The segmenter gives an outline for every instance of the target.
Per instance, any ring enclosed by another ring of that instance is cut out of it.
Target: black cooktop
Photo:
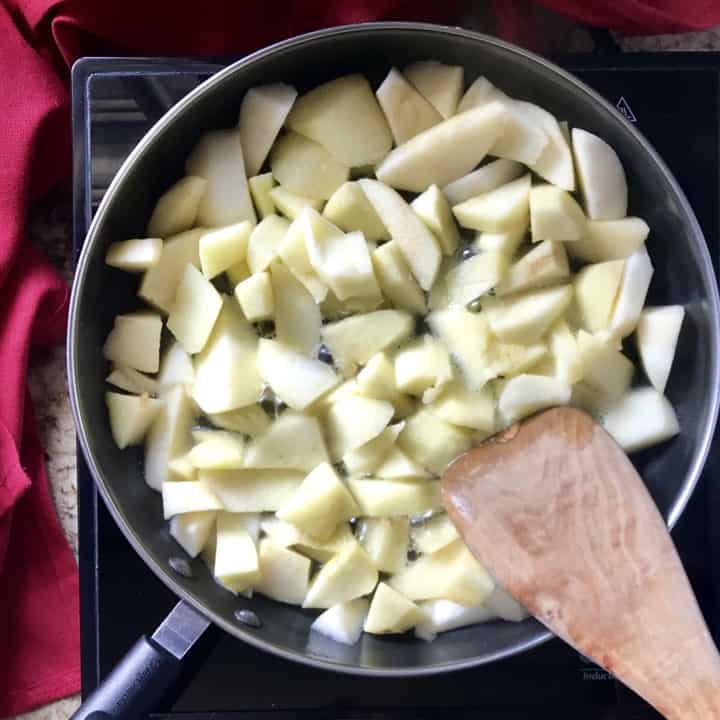
[[[586,720],[643,720],[660,717],[606,673],[556,639],[517,658],[489,666],[433,677],[402,679],[380,679],[333,674],[272,657],[213,628],[193,654],[192,663],[175,696],[153,717],[203,720],[307,718],[425,718],[451,715],[455,718],[582,718]],[[720,215],[719,150],[720,53],[668,53],[567,56],[558,61],[597,89],[649,138],[674,172],[701,222],[717,271]],[[91,217],[117,169],[138,140],[170,106],[226,63],[179,59],[88,58],[77,63],[73,71],[75,222],[75,252],[80,251]],[[98,497],[81,455],[78,462],[83,695],[91,691],[141,633],[150,634],[175,603],[175,598],[132,551]],[[720,492],[710,479],[720,464],[720,446],[717,442],[699,486],[673,535],[716,642],[720,639],[720,582],[713,556],[720,556]]]

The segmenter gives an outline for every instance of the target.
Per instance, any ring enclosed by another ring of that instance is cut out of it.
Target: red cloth
[[[206,0],[202,4],[183,0],[125,0],[116,3],[93,0],[0,0],[0,95],[3,99],[0,179],[0,461],[0,716],[12,715],[79,689],[79,641],[76,567],[58,525],[47,487],[43,458],[25,385],[29,351],[59,343],[64,335],[68,292],[61,280],[23,236],[28,205],[70,172],[70,150],[67,81],[69,65],[78,57],[91,54],[214,55],[237,55],[289,36],[320,27],[378,19],[455,20],[457,3],[428,0],[277,0],[271,3],[244,3],[233,0]],[[609,7],[604,0],[537,0],[542,4],[586,23],[610,27],[630,34],[670,32],[703,28],[720,22],[720,7],[711,0],[618,0]],[[497,0],[499,34],[518,40],[528,3],[523,0]]]

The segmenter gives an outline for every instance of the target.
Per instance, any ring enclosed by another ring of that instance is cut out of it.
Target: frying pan
[[[713,266],[699,225],[676,181],[646,139],[595,92],[548,61],[504,42],[457,28],[405,23],[379,23],[324,30],[292,39],[254,53],[215,75],[171,109],[140,142],[112,181],[92,224],[77,267],[71,302],[68,342],[68,371],[73,411],[82,448],[106,506],[136,552],[181,601],[151,638],[141,638],[104,684],[89,697],[75,718],[139,718],[152,707],[177,676],[185,654],[211,622],[244,641],[288,659],[333,671],[380,676],[406,676],[445,672],[488,663],[526,650],[547,640],[551,634],[533,619],[518,624],[500,622],[453,631],[429,644],[409,636],[386,638],[365,636],[352,648],[308,633],[313,613],[258,597],[236,597],[218,586],[200,559],[191,561],[192,578],[171,569],[170,560],[183,555],[163,522],[160,497],[142,481],[142,449],[119,451],[111,438],[104,400],[106,367],[100,352],[115,315],[137,309],[137,279],[105,266],[104,253],[110,242],[142,236],[156,198],[183,174],[184,160],[203,131],[235,125],[242,94],[253,85],[282,81],[292,83],[301,91],[348,72],[363,72],[376,87],[390,67],[426,58],[464,66],[467,84],[482,73],[512,96],[538,103],[561,119],[600,135],[616,149],[626,169],[630,191],[630,213],[645,218],[652,230],[648,243],[656,270],[649,300],[653,304],[682,303],[688,310],[668,391],[683,428],[674,440],[633,458],[670,527],[679,518],[697,482],[711,442],[718,409],[718,347],[720,312]],[[237,610],[252,610],[261,621],[260,628],[238,622]]]

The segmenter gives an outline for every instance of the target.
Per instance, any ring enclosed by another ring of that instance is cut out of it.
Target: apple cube
[[[212,436],[196,445],[190,453],[189,457],[197,469],[242,469],[245,452],[245,444],[241,435],[229,432],[215,431]]]
[[[499,585],[495,585],[494,589],[484,601],[483,605],[495,616],[507,621],[520,622],[528,618],[530,615],[527,610]]]
[[[433,401],[430,407],[434,414],[451,424],[492,433],[495,428],[494,416],[495,412],[495,398],[489,388],[482,388],[478,390],[471,390],[460,380],[455,380],[443,388],[437,399]]]
[[[419,61],[410,64],[404,68],[405,77],[435,108],[443,118],[449,118],[455,114],[462,93],[464,73],[462,67],[446,65],[436,61]]]
[[[372,599],[369,612],[364,622],[364,631],[373,634],[403,633],[412,628],[424,618],[423,612],[412,602],[390,587],[385,583],[381,582],[377,587]]]
[[[581,380],[583,371],[582,360],[576,338],[565,321],[559,321],[552,329],[548,338],[549,346],[553,367],[553,373],[557,379],[569,385],[573,385]]]
[[[566,191],[553,185],[539,185],[533,187],[530,192],[530,209],[531,231],[533,242],[539,242],[543,240],[551,240],[563,242],[569,242],[581,240],[585,236],[587,223],[583,210],[573,197]]]
[[[247,261],[250,272],[254,274],[266,270],[277,256],[277,249],[291,224],[286,219],[274,214],[269,214],[253,229],[248,241],[247,254]]]
[[[429,642],[435,639],[438,634],[455,629],[493,620],[496,616],[494,612],[482,605],[467,607],[451,601],[442,599],[423,601],[418,606],[423,613],[424,617],[415,627],[415,635],[419,638]]]
[[[372,253],[372,263],[376,278],[382,293],[392,302],[395,307],[417,314],[424,314],[426,310],[426,303],[424,294],[418,285],[412,274],[409,266],[397,242],[392,241],[383,244]]]
[[[447,350],[438,342],[429,336],[424,336],[405,347],[396,354],[394,363],[395,369],[396,387],[402,392],[418,396],[429,388],[443,386],[453,379],[453,371]]]
[[[229,225],[247,220],[255,225],[256,217],[247,182],[240,133],[234,130],[217,130],[206,133],[200,140],[186,160],[186,170],[188,174],[206,178],[208,182],[198,208],[197,223],[205,227],[216,227]]]
[[[421,553],[426,555],[434,553],[449,545],[460,537],[455,526],[452,522],[447,514],[443,513],[434,516],[428,520],[418,525],[411,526],[410,531],[410,535],[413,547]]]
[[[270,196],[276,209],[283,215],[291,220],[295,219],[305,207],[310,207],[318,211],[322,209],[323,203],[322,199],[311,198],[291,192],[290,190],[281,186],[275,186],[270,191]]]
[[[274,512],[289,502],[304,479],[304,472],[282,469],[204,470],[198,473],[199,480],[207,486],[221,502],[224,508],[231,512],[253,513],[258,512]]]
[[[582,129],[574,128],[572,132],[572,144],[580,187],[587,216],[594,220],[619,220],[627,215],[628,194],[627,180],[621,162],[612,147],[599,137]]]
[[[363,179],[358,181],[367,198],[403,254],[414,276],[422,289],[429,290],[437,277],[442,255],[438,240],[400,195],[393,189],[375,180]]]
[[[405,480],[415,480],[426,479],[429,477],[429,473],[397,447],[392,447],[374,472],[378,478],[392,480],[400,479]]]
[[[411,204],[412,209],[435,235],[438,239],[444,254],[449,255],[455,252],[459,243],[459,234],[450,207],[441,190],[435,185],[431,185],[428,189],[416,198]]]
[[[653,387],[660,393],[664,392],[674,359],[679,336],[685,313],[684,307],[680,305],[647,308],[642,311],[636,330],[636,340],[643,367]]]
[[[626,258],[640,250],[649,234],[649,227],[644,220],[634,217],[627,217],[619,220],[597,221],[588,221],[586,227],[586,237],[570,244],[567,249],[573,256],[589,262],[600,262]]]
[[[398,437],[398,445],[401,449],[422,466],[437,475],[441,475],[449,463],[461,454],[469,449],[471,442],[470,432],[465,429],[451,425],[428,409],[422,409],[407,419],[405,427]]]
[[[215,527],[217,511],[199,511],[173,516],[170,521],[170,534],[189,556],[194,558],[200,553],[207,543]]]
[[[323,210],[323,215],[331,222],[346,232],[357,231],[362,232],[368,242],[375,242],[389,239],[389,234],[375,210],[368,200],[363,190],[357,182],[346,182],[338,188],[328,200]]]
[[[625,260],[614,260],[585,266],[576,275],[573,282],[575,297],[579,314],[579,323],[583,328],[592,333],[609,327],[615,303],[623,276],[625,265]]]
[[[544,287],[565,280],[569,275],[569,266],[564,244],[547,240],[540,243],[521,258],[512,264],[503,280],[496,288],[497,296]]]
[[[480,253],[458,263],[455,267],[448,271],[445,277],[449,303],[464,306],[476,299],[488,293],[495,288],[503,285],[503,279],[508,271],[509,263],[508,256],[503,253],[492,251]]]
[[[256,322],[272,318],[274,311],[274,300],[272,283],[268,272],[264,271],[253,275],[237,285],[234,292],[244,314],[249,321]]]
[[[347,480],[350,489],[361,510],[360,515],[368,517],[391,517],[422,513],[439,509],[441,505],[439,482],[433,481],[392,480],[369,478],[355,478]]]
[[[297,97],[297,92],[294,87],[281,83],[275,83],[251,88],[246,92],[241,104],[238,123],[239,132],[248,176],[256,175],[260,170]]]
[[[502,132],[508,114],[500,103],[491,103],[485,106],[454,116],[418,134],[405,143],[392,150],[376,168],[376,176],[379,181],[398,189],[421,193],[432,184],[443,186],[467,174],[479,164]]]
[[[164,518],[168,519],[176,515],[192,512],[219,510],[223,509],[221,502],[207,485],[200,481],[184,481],[182,482],[164,482],[162,486],[162,498]]]
[[[158,200],[148,223],[147,232],[152,237],[167,238],[190,229],[195,225],[201,200],[206,192],[208,182],[204,177],[186,176],[169,188]]]
[[[105,257],[105,261],[107,265],[129,272],[142,272],[155,265],[159,262],[162,253],[163,243],[161,238],[143,238],[111,243]]]
[[[581,357],[583,373],[583,382],[593,389],[610,398],[618,399],[626,392],[630,384],[634,369],[632,362],[622,354],[615,344],[615,339],[611,337],[605,338],[598,334],[592,335],[580,329],[577,338],[577,342]]]
[[[275,181],[271,172],[268,172],[261,175],[256,175],[248,178],[249,189],[258,215],[263,219],[272,215],[275,213],[275,205],[272,199],[270,192],[275,185]]]
[[[457,205],[476,196],[487,193],[520,177],[525,170],[520,163],[505,159],[498,159],[484,165],[477,169],[449,183],[441,189],[450,206]]]
[[[289,411],[286,411],[271,425],[266,432],[256,437],[247,450],[245,463],[247,468],[283,468],[310,471],[320,464],[329,460],[320,424],[316,418]]]
[[[211,279],[231,267],[245,260],[247,253],[248,242],[253,226],[250,222],[244,221],[233,225],[204,233],[200,236],[199,245],[200,262],[202,271],[206,278]]]
[[[357,541],[351,531],[349,524],[345,523],[338,525],[334,533],[328,540],[322,541],[302,531],[294,525],[273,516],[262,520],[261,529],[277,545],[284,547],[294,547],[303,554],[321,563],[327,562],[334,556],[351,546],[357,545]]]
[[[328,608],[371,593],[374,589],[378,580],[378,573],[365,552],[359,544],[355,543],[343,550],[328,561],[313,578],[303,604],[304,608]]]
[[[162,385],[156,380],[132,368],[125,366],[114,366],[112,372],[107,376],[106,381],[116,387],[136,395],[147,394],[153,396],[157,395]]]
[[[192,386],[195,378],[195,372],[192,359],[189,355],[178,342],[173,342],[165,352],[161,360],[157,382],[161,388],[166,389],[174,385]]]
[[[205,347],[223,305],[223,299],[212,284],[193,265],[188,264],[178,288],[174,302],[167,321],[167,327],[189,355],[198,353]]]
[[[246,435],[257,435],[265,431],[270,423],[270,419],[265,411],[258,405],[251,405],[222,413],[208,413],[207,416],[210,422],[214,425],[221,428]]]
[[[401,422],[386,428],[375,437],[359,447],[347,452],[342,459],[345,466],[351,475],[371,474],[383,461],[390,452],[403,426]]]
[[[504,232],[515,228],[527,222],[531,189],[531,177],[529,173],[519,178],[488,192],[472,198],[452,208],[454,214],[461,226],[481,231],[498,232]]]
[[[571,387],[558,379],[541,375],[522,374],[507,380],[498,398],[498,408],[502,416],[507,423],[515,422],[542,409],[562,405],[567,405],[571,398]]]
[[[160,339],[162,328],[162,321],[159,315],[147,312],[115,316],[113,328],[109,334],[103,347],[103,357],[117,365],[126,366],[140,371],[153,373],[158,371],[159,367]]]
[[[259,561],[255,542],[247,527],[247,521],[243,514],[225,513],[218,514],[216,541],[214,556],[213,574],[222,585],[232,592],[237,594],[254,585],[260,578]]]
[[[428,100],[409,83],[402,73],[393,67],[375,93],[390,128],[396,145],[402,144],[421,132],[439,123],[443,118]]]
[[[397,517],[393,518],[366,518],[360,521],[358,528],[358,536],[369,558],[380,572],[394,573],[403,568],[407,561],[407,553],[409,545],[409,523],[407,517]]]
[[[388,424],[394,413],[394,407],[388,402],[367,398],[357,395],[350,395],[335,402],[328,411],[325,418],[325,425],[330,456],[333,461],[338,461],[348,452],[356,449],[376,437]]]
[[[626,259],[622,281],[617,297],[612,317],[610,328],[613,333],[621,337],[625,337],[633,332],[639,320],[645,301],[654,270],[652,263],[645,247],[644,246]]]
[[[161,408],[164,401],[150,398],[145,395],[138,396],[107,392],[105,397],[109,415],[112,436],[118,448],[123,449],[131,445],[137,445],[142,441]]]
[[[473,242],[472,246],[480,252],[499,252],[505,254],[507,257],[512,258],[523,241],[529,229],[529,219],[526,219],[514,227],[506,231],[497,233],[491,232],[479,232]]]
[[[301,605],[308,591],[311,565],[311,561],[307,558],[300,554],[276,544],[269,538],[265,538],[260,542],[258,550],[260,578],[254,585],[255,590],[276,601],[297,605]]]
[[[318,616],[310,626],[310,630],[330,638],[335,641],[348,645],[354,645],[359,639],[362,633],[364,621],[369,609],[369,601],[364,598],[357,598],[345,603],[334,605]]]

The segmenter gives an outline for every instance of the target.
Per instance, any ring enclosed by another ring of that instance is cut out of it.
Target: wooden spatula
[[[554,633],[623,681],[670,720],[706,720],[720,718],[720,659],[662,517],[629,459],[615,442],[589,415],[574,408],[553,408],[515,426],[457,459],[446,471],[441,481],[444,505],[472,552],[506,589]]]

